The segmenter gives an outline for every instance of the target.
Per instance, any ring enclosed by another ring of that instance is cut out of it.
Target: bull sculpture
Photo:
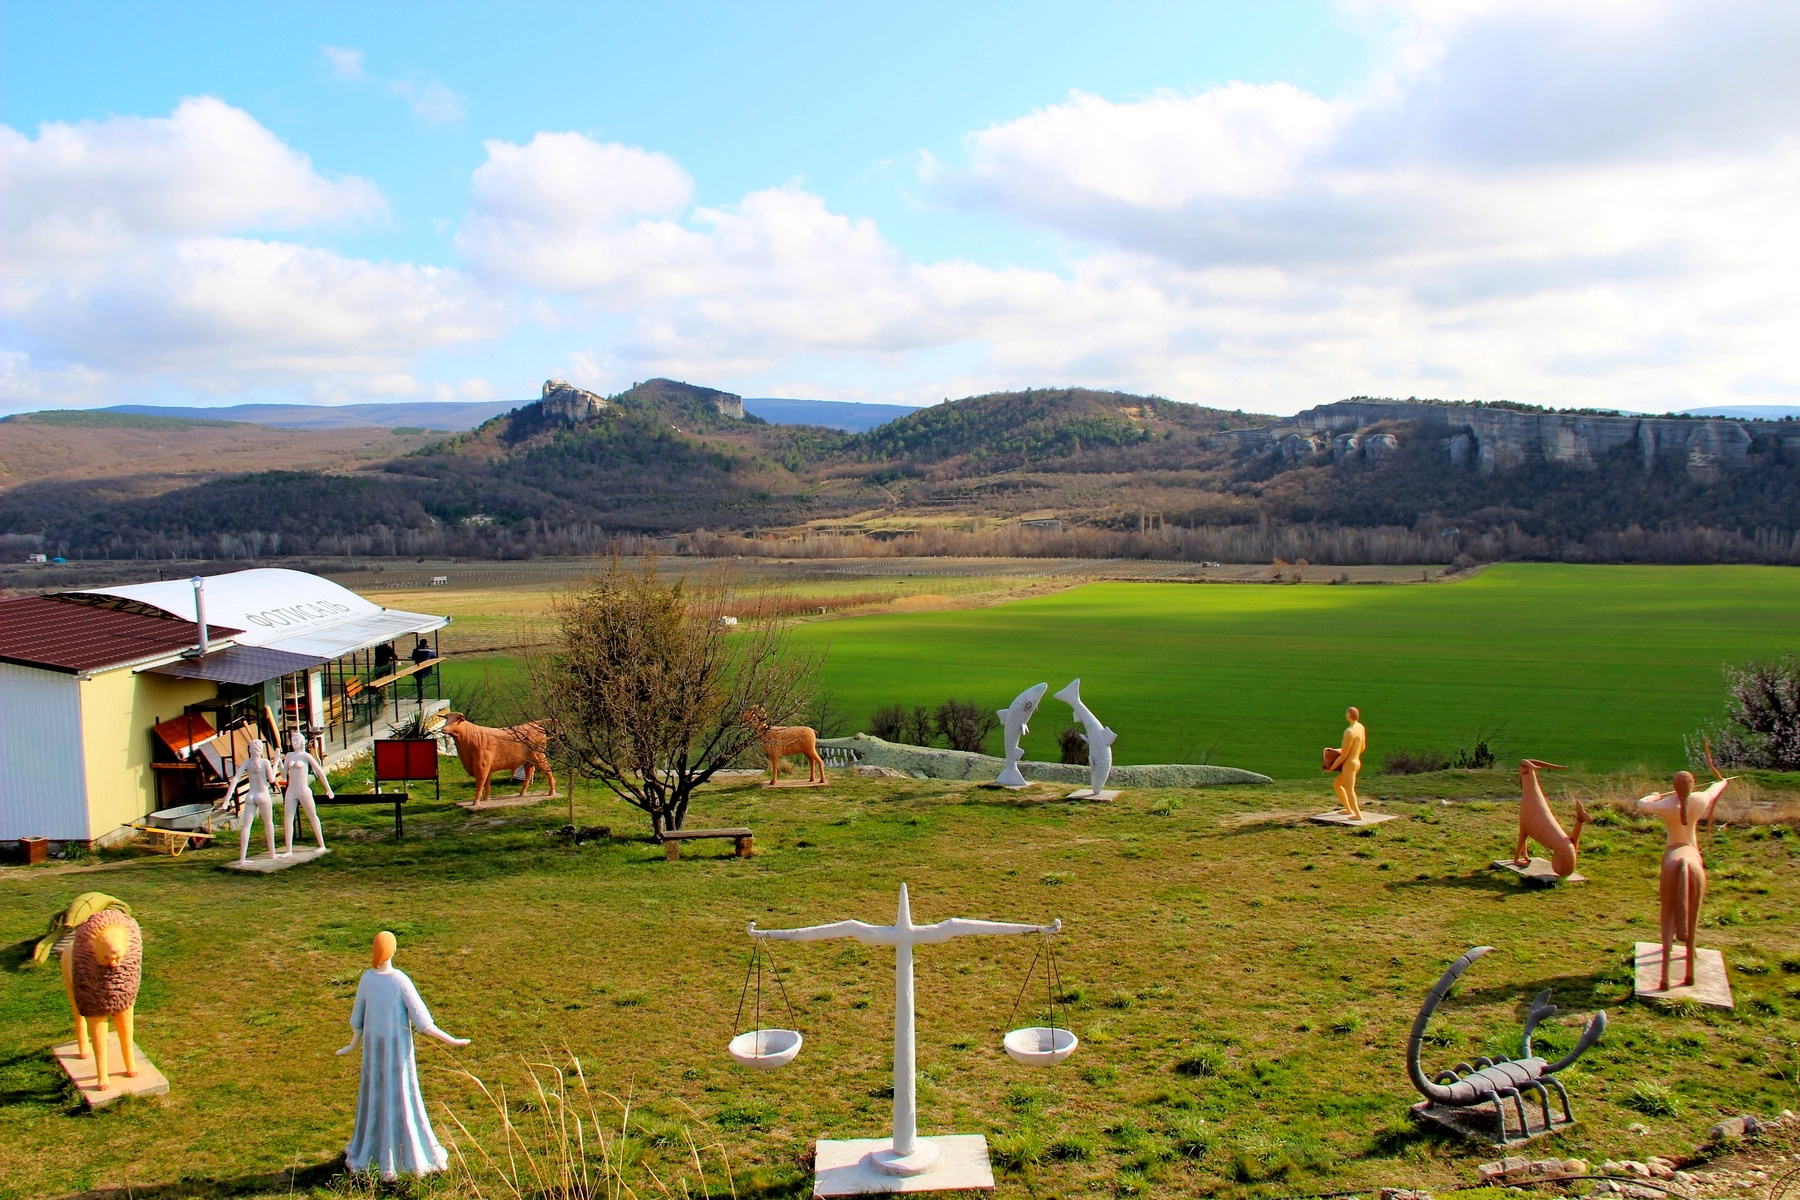
[[[506,728],[484,727],[468,721],[462,713],[449,712],[441,729],[455,741],[459,759],[465,770],[477,783],[476,804],[489,798],[492,775],[501,772],[510,773],[523,766],[526,772],[519,796],[525,796],[537,771],[542,770],[549,780],[549,795],[555,795],[556,783],[546,755],[548,734],[543,721],[525,723]]]
[[[1412,1083],[1427,1100],[1413,1112],[1441,1120],[1433,1109],[1465,1110],[1492,1102],[1500,1131],[1494,1142],[1502,1147],[1574,1122],[1567,1092],[1554,1076],[1574,1063],[1601,1038],[1608,1024],[1604,1010],[1594,1014],[1571,1052],[1553,1063],[1532,1054],[1532,1036],[1539,1023],[1557,1014],[1548,988],[1533,999],[1524,1025],[1521,1054],[1517,1059],[1479,1057],[1427,1078],[1420,1065],[1421,1047],[1429,1020],[1451,988],[1470,965],[1493,949],[1479,945],[1459,957],[1429,991],[1415,1020],[1408,1043],[1407,1066]],[[1535,1130],[1527,1116],[1524,1095],[1532,1091],[1541,1105],[1542,1125]],[[1509,1100],[1515,1108],[1518,1126],[1516,1135],[1509,1129],[1505,1105]],[[1561,1102],[1562,1120],[1553,1118],[1549,1089],[1554,1088]]]

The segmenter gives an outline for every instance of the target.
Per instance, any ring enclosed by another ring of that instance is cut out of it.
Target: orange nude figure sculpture
[[[1674,792],[1649,794],[1635,801],[1636,811],[1662,818],[1667,831],[1666,849],[1661,864],[1659,885],[1662,946],[1662,967],[1659,991],[1669,990],[1669,958],[1673,942],[1680,941],[1686,946],[1686,976],[1682,986],[1694,985],[1696,960],[1695,933],[1706,888],[1706,874],[1697,839],[1698,826],[1703,819],[1710,820],[1713,808],[1730,780],[1723,777],[1702,792],[1693,792],[1695,780],[1690,772],[1682,771],[1673,776]]]
[[[1514,860],[1521,867],[1529,865],[1528,841],[1536,841],[1550,852],[1554,874],[1564,879],[1575,871],[1579,856],[1581,833],[1590,816],[1580,801],[1575,801],[1575,822],[1573,836],[1565,832],[1552,810],[1540,784],[1537,773],[1541,770],[1564,770],[1568,768],[1538,760],[1523,759],[1519,766],[1521,797],[1519,813],[1519,831]]]
[[[1367,746],[1367,736],[1357,708],[1353,706],[1345,711],[1348,724],[1341,743],[1327,769],[1338,773],[1333,788],[1340,805],[1351,818],[1360,820],[1362,816],[1356,790],[1356,785],[1363,754]]]

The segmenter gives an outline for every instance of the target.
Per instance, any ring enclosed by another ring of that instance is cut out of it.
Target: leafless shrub
[[[654,835],[682,828],[693,791],[752,744],[755,735],[744,715],[759,707],[770,724],[789,724],[806,712],[821,656],[790,645],[785,626],[775,621],[728,627],[718,619],[738,606],[729,579],[663,582],[650,559],[633,571],[614,558],[605,572],[558,598],[553,607],[557,635],[549,651],[531,660],[531,673],[540,702],[552,720],[558,757],[650,816]]]
[[[946,700],[938,709],[932,721],[936,732],[945,739],[950,749],[978,753],[983,751],[988,736],[1000,726],[997,713],[969,700]]]

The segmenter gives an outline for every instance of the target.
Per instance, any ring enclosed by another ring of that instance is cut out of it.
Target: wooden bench
[[[737,858],[747,858],[753,856],[753,833],[748,827],[719,829],[683,830],[662,833],[661,839],[665,846],[665,856],[668,861],[677,861],[680,856],[680,845],[682,841],[705,839],[730,839],[735,842]]]
[[[388,793],[348,793],[340,792],[333,796],[314,796],[314,804],[318,806],[337,805],[392,805],[394,809],[395,833],[397,842],[403,834],[402,807],[407,798],[406,792]]]
[[[407,666],[395,670],[390,674],[369,681],[367,687],[379,690],[400,680],[437,665],[441,665],[441,659],[435,657],[421,662],[411,662]]]

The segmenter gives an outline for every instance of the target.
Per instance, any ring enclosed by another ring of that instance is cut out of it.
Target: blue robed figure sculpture
[[[414,1029],[452,1046],[468,1045],[468,1039],[456,1038],[437,1027],[410,978],[391,964],[397,943],[393,933],[382,930],[373,942],[373,967],[361,977],[350,1021],[355,1036],[338,1054],[349,1054],[361,1043],[363,1052],[354,1130],[346,1152],[346,1166],[353,1171],[375,1170],[388,1181],[400,1174],[421,1175],[445,1169],[449,1158],[432,1129],[419,1083],[413,1037]]]

